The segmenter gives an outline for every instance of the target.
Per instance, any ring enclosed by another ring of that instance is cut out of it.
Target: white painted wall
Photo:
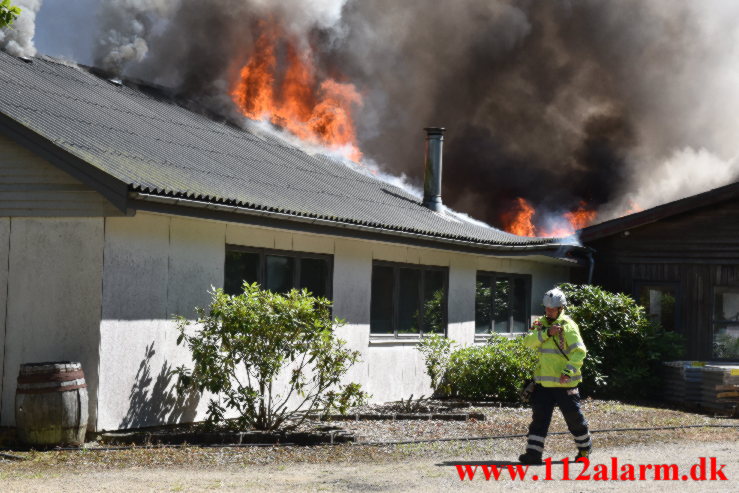
[[[94,424],[98,383],[98,357],[103,245],[103,218],[47,218],[13,218],[0,223],[0,265],[0,291],[5,305],[4,350],[2,388],[1,425],[11,426],[15,423],[14,412],[14,400],[18,370],[21,363],[68,360],[81,362],[88,385],[90,425]]]
[[[8,295],[8,268],[10,237],[10,218],[0,218],[0,426],[5,422],[2,408],[4,400],[4,388],[6,340],[6,314]]]
[[[207,306],[209,300],[208,291],[211,286],[221,287],[223,282],[226,224],[147,214],[140,214],[133,218],[109,218],[106,223],[102,321],[101,326],[101,384],[98,429],[132,428],[182,421],[191,421],[203,418],[207,400],[195,395],[180,395],[175,388],[175,380],[168,371],[190,362],[187,350],[175,344],[178,333],[172,317],[179,314],[194,319],[194,306]]]
[[[0,219],[0,316],[7,303],[7,317],[0,317],[0,343],[4,348],[2,406],[2,424],[13,424],[13,405],[18,363],[51,359],[82,360],[90,385],[91,427],[99,431],[204,419],[209,396],[179,395],[169,371],[177,366],[190,363],[186,348],[176,346],[177,332],[172,317],[175,313],[193,317],[193,306],[208,306],[210,286],[223,286],[225,245],[229,244],[327,254],[333,255],[334,315],[347,321],[337,333],[362,355],[362,362],[352,369],[347,380],[361,383],[377,402],[430,394],[429,380],[415,342],[386,341],[369,334],[372,261],[380,260],[449,267],[449,337],[464,345],[474,344],[474,298],[476,270],[528,273],[533,277],[532,310],[538,314],[541,295],[555,283],[567,280],[567,267],[521,259],[497,258],[368,241],[291,232],[227,223],[140,212],[137,216],[88,219]]]

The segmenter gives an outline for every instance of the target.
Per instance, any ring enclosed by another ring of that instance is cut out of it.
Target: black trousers
[[[555,405],[558,406],[575,441],[577,448],[589,450],[591,446],[591,440],[587,422],[580,408],[580,397],[577,388],[572,389],[544,387],[537,384],[531,396],[531,403],[533,411],[532,421],[529,427],[529,432],[527,436],[527,450],[540,455],[543,451],[544,442],[547,435]]]

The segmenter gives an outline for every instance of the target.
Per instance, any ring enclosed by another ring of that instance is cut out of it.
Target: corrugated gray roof
[[[403,190],[324,156],[311,155],[275,137],[235,127],[186,109],[154,91],[142,90],[135,85],[116,85],[83,69],[44,57],[33,58],[31,63],[0,52],[0,112],[97,169],[125,183],[134,191],[231,204],[246,208],[271,211],[483,244],[514,246],[530,246],[559,243],[550,239],[522,237],[436,213],[422,206],[417,198]]]

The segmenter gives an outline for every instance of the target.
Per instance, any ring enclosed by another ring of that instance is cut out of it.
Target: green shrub
[[[582,390],[587,394],[623,398],[653,397],[661,382],[660,377],[661,362],[676,359],[682,356],[683,340],[679,334],[664,331],[661,327],[654,326],[646,316],[643,308],[627,295],[612,293],[595,286],[564,284],[560,286],[568,300],[567,314],[576,321],[588,351],[582,370],[583,376]]]
[[[424,357],[427,372],[431,380],[431,386],[435,395],[444,395],[449,393],[449,389],[445,389],[443,383],[443,378],[446,372],[452,350],[452,342],[446,337],[439,334],[432,334],[423,336],[417,348]]]
[[[335,337],[334,326],[343,322],[331,318],[331,303],[326,298],[314,298],[306,291],[293,290],[283,295],[260,289],[258,285],[245,283],[241,294],[232,296],[214,288],[209,309],[197,308],[197,329],[191,336],[187,330],[192,322],[177,316],[179,333],[178,344],[185,344],[191,352],[195,368],[179,367],[175,371],[182,386],[193,385],[201,391],[207,390],[215,395],[208,406],[208,420],[212,423],[222,423],[228,409],[237,412],[236,425],[263,430],[277,430],[292,418],[294,427],[301,422],[306,413],[320,408],[327,412],[335,409],[343,413],[350,407],[361,403],[365,397],[358,384],[340,384],[341,379],[359,358],[359,352],[346,349],[343,341]],[[277,375],[286,375],[287,385],[277,385]]]
[[[536,353],[524,346],[521,338],[508,338],[493,334],[486,345],[473,346],[457,349],[451,353],[441,387],[447,390],[449,396],[475,400],[490,399],[510,402],[518,400],[518,390],[525,379],[532,378],[537,359]]]

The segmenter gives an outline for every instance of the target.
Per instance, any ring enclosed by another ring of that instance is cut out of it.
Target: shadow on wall
[[[129,401],[129,408],[120,425],[120,429],[126,429],[194,421],[200,397],[198,392],[178,392],[176,388],[176,377],[171,374],[172,367],[165,359],[157,377],[153,377],[150,363],[155,353],[153,341],[146,349],[145,357],[141,363],[136,376],[136,380],[130,392]]]

